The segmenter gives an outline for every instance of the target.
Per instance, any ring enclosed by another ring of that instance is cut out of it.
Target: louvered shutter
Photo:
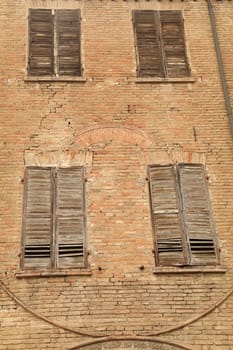
[[[85,261],[84,242],[84,229],[85,231],[84,213],[85,209],[84,204],[84,190],[83,167],[75,167],[73,168],[64,168],[58,169],[57,176],[57,215],[56,230],[58,259],[57,264],[58,267],[74,267],[83,266]]]
[[[54,52],[53,25],[53,20],[52,11],[48,9],[30,9],[29,14],[29,52],[28,73],[33,76],[49,75],[53,75],[54,71]]]
[[[161,54],[161,48],[159,38],[159,22],[158,13],[154,11],[146,10],[142,11],[138,10],[133,11],[133,16],[134,26],[136,41],[138,64],[138,77],[160,77],[164,76],[163,68],[163,64]]]
[[[214,264],[217,262],[216,257],[216,253],[214,241],[214,232],[210,210],[209,198],[205,176],[203,166],[201,165],[182,165],[178,166],[179,172],[181,190],[183,205],[183,212],[187,237],[190,249],[190,264]]]
[[[153,220],[155,227],[157,262],[162,265],[172,265],[183,264],[185,260],[184,238],[183,233],[178,193],[177,182],[175,174],[175,170],[173,166],[149,166],[150,178],[150,186]]]
[[[185,42],[184,35],[183,20],[182,16],[181,11],[160,11],[161,34],[162,38],[162,48],[164,59],[166,74],[169,77],[184,77],[189,76],[189,68],[186,55]]]
[[[80,23],[81,19],[80,14],[80,10],[56,10],[57,47],[57,53],[58,75],[67,75],[80,76],[82,75],[81,62],[81,28]]]
[[[47,268],[51,266],[51,252],[52,230],[52,186],[51,169],[47,168],[27,168],[25,176],[25,195],[24,212],[23,227],[24,249],[23,259],[25,268]]]

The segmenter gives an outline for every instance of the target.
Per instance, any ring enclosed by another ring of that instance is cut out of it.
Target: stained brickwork
[[[206,0],[162,1],[56,0],[2,0],[0,6],[0,105],[1,115],[0,162],[0,275],[1,279],[0,300],[0,350],[46,349],[125,350],[137,349],[158,350],[231,350],[233,342],[233,287],[232,282],[233,230],[233,148]],[[25,166],[39,166],[64,167],[85,166],[86,206],[86,244],[88,256],[88,268],[79,270],[51,271],[20,271],[24,174]],[[171,164],[176,163],[202,163],[206,169],[212,209],[220,254],[220,266],[155,267],[153,233],[151,221],[147,166],[151,164]],[[81,17],[83,78],[78,81],[70,79],[41,81],[27,76],[28,29],[28,8],[67,9],[81,9]],[[137,80],[132,10],[183,10],[186,45],[192,76],[182,81],[157,82],[148,80],[143,82]],[[233,48],[232,25],[233,2],[224,0],[214,1],[213,6],[231,104],[233,105]]]

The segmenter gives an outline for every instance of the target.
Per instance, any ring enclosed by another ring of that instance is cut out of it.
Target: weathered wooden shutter
[[[134,26],[136,41],[138,65],[138,77],[160,77],[164,76],[163,62],[161,55],[161,47],[159,37],[159,20],[157,11],[145,10],[137,10],[133,12],[133,16]]]
[[[24,243],[23,266],[26,268],[46,268],[51,266],[51,253],[52,231],[52,187],[51,169],[47,168],[27,168],[25,175],[25,194],[23,226],[23,237]]]
[[[29,52],[28,73],[33,76],[49,75],[53,75],[54,71],[54,50],[53,27],[53,20],[52,11],[48,9],[30,9],[29,14]]]
[[[182,77],[189,76],[190,72],[189,67],[187,60],[185,44],[183,22],[183,20],[181,11],[160,11],[161,34],[162,38],[162,52],[163,52],[166,76],[171,77]]]
[[[67,75],[80,76],[82,75],[81,58],[81,28],[80,23],[81,19],[80,14],[80,10],[56,10],[56,20],[57,42],[57,53],[58,75]]]
[[[155,235],[156,245],[155,249],[157,254],[157,263],[163,265],[175,265],[184,264],[185,259],[184,238],[182,226],[182,221],[180,215],[180,204],[178,192],[178,186],[174,167],[169,165],[167,166],[149,166],[150,180],[150,188],[153,220],[155,228]]]
[[[83,167],[75,167],[73,168],[61,168],[57,170],[57,211],[56,233],[57,240],[58,262],[57,260],[58,267],[74,267],[83,266],[85,261],[84,242],[85,221],[84,220],[85,207],[84,202],[84,188]]]
[[[210,212],[209,196],[203,166],[201,165],[185,165],[185,164],[178,167],[183,205],[183,213],[187,238],[190,250],[190,264],[214,264],[217,262],[216,257],[216,253],[214,241],[214,232],[212,220]]]

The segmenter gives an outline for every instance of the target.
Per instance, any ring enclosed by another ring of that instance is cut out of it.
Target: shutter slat
[[[83,248],[83,244],[81,243],[79,244],[59,244],[58,248],[59,254],[59,261],[61,266],[64,267],[76,266],[83,263],[83,257],[84,253]]]
[[[152,207],[155,228],[156,244],[159,264],[164,265],[170,265],[183,264],[185,260],[182,224],[180,213],[179,199],[177,189],[177,183],[173,166],[150,166],[150,176]]]
[[[50,266],[50,249],[51,249],[50,245],[29,245],[31,246],[26,245],[24,251],[24,258],[26,262],[26,267],[29,268],[33,268],[37,267],[42,268],[46,268]]]
[[[26,168],[25,198],[24,221],[23,234],[24,232],[24,267],[28,268],[31,267],[50,267],[50,250],[52,230],[52,192],[51,169],[45,168]]]
[[[54,68],[53,55],[53,22],[52,11],[48,9],[30,9],[29,14],[29,63],[28,68],[29,74],[34,76],[49,75],[53,75]]]
[[[161,51],[159,39],[158,25],[156,25],[157,12],[148,10],[140,11],[142,10],[133,11],[134,25],[138,58],[138,75],[141,77],[161,77],[164,75],[163,72],[161,56]]]
[[[181,189],[184,212],[183,212],[187,234],[187,238],[189,242],[191,253],[191,264],[209,264],[216,263],[216,254],[214,240],[214,232],[212,220],[210,213],[210,208],[208,191],[203,166],[201,165],[179,165],[179,172]]]
[[[67,75],[80,76],[82,75],[81,62],[81,24],[80,26],[81,19],[80,14],[80,10],[56,10],[57,30],[57,43],[58,51],[57,55],[58,65],[58,71],[59,75]]]
[[[187,60],[186,52],[184,35],[183,20],[182,16],[181,11],[160,11],[161,30],[163,47],[165,63],[168,77],[182,77],[189,76],[189,68]]]
[[[58,248],[58,261],[59,267],[72,267],[83,266],[84,262],[84,230],[85,226],[84,217],[84,192],[83,167],[76,167],[74,168],[58,169],[57,178],[57,226]]]

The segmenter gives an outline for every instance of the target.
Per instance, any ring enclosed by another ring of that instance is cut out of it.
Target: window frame
[[[209,191],[206,172],[204,166],[201,164],[191,163],[178,163],[176,164],[168,164],[164,165],[156,164],[152,164],[148,165],[148,176],[149,194],[150,208],[151,218],[153,237],[153,243],[154,247],[153,251],[155,260],[156,267],[168,268],[171,267],[195,267],[199,266],[203,267],[207,266],[216,266],[220,264],[220,258],[219,253],[220,251],[215,229],[212,212],[210,200]],[[181,224],[180,229],[184,231],[180,233],[182,242],[183,254],[183,263],[175,263],[171,261],[169,264],[160,262],[159,252],[157,238],[157,232],[155,220],[155,209],[153,201],[153,195],[151,173],[150,169],[153,167],[161,168],[164,167],[172,167],[175,177],[175,182],[177,202],[179,206],[178,210],[181,220]],[[211,230],[211,237],[213,244],[214,250],[215,262],[206,262],[203,258],[203,262],[196,262],[192,261],[192,251],[190,247],[190,237],[186,225],[184,210],[184,203],[182,198],[182,192],[185,189],[181,189],[179,169],[180,166],[196,166],[202,168],[203,172],[203,176],[205,183],[205,187],[207,196],[206,199],[208,204],[209,226]]]
[[[33,7],[28,9],[28,27],[27,34],[28,38],[27,51],[27,55],[26,76],[24,77],[24,81],[65,81],[63,82],[70,81],[85,82],[86,80],[84,73],[83,55],[82,24],[82,14],[80,8],[47,8],[37,8]],[[52,19],[53,52],[51,58],[53,62],[53,70],[51,74],[32,74],[30,66],[31,50],[31,13],[34,11],[42,11],[46,10],[51,12]],[[60,74],[58,66],[58,45],[57,32],[58,28],[57,23],[58,22],[57,15],[59,11],[76,11],[79,19],[79,24],[78,28],[79,32],[78,37],[79,43],[79,49],[78,53],[79,57],[79,64],[80,74]]]
[[[145,9],[143,10],[133,10],[132,13],[133,30],[134,38],[134,42],[136,62],[136,73],[137,71],[136,82],[139,83],[143,83],[150,82],[159,83],[173,82],[177,83],[188,82],[194,82],[197,80],[192,77],[191,70],[190,61],[187,48],[187,42],[185,32],[184,19],[184,15],[182,10],[159,10]],[[156,39],[159,43],[158,47],[158,51],[160,63],[160,68],[162,66],[161,75],[146,75],[140,74],[140,64],[138,44],[137,40],[137,36],[136,21],[135,16],[137,12],[145,12],[153,12],[155,20],[154,27],[158,29],[157,37]],[[174,12],[179,13],[180,19],[180,23],[182,23],[182,36],[184,53],[185,63],[187,74],[185,75],[175,77],[168,75],[166,58],[164,52],[164,41],[162,37],[161,20],[160,14],[163,12]]]
[[[61,271],[73,271],[83,269],[87,269],[87,258],[88,254],[87,250],[86,231],[86,197],[85,174],[85,168],[81,166],[59,167],[51,166],[28,166],[25,168],[24,181],[23,206],[22,227],[21,245],[20,264],[20,271],[26,270],[37,271],[45,271],[55,273]],[[26,266],[25,259],[26,235],[27,237],[26,229],[26,225],[27,219],[26,215],[28,196],[28,186],[29,172],[31,169],[40,170],[47,170],[50,172],[51,190],[50,204],[52,209],[51,218],[52,223],[51,228],[49,235],[50,243],[50,253],[49,260],[50,262],[48,267],[38,266]],[[63,169],[67,169],[72,170],[79,169],[81,173],[82,181],[82,195],[81,193],[83,224],[83,232],[81,232],[82,238],[82,263],[80,263],[76,266],[72,265],[64,266],[59,266],[59,250],[58,243],[59,233],[57,229],[59,212],[58,202],[59,204],[58,195],[58,184],[57,175],[58,171]]]

